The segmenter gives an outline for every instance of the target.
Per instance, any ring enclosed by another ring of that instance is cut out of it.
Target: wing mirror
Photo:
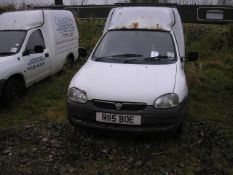
[[[24,56],[26,56],[32,54],[39,53],[43,53],[45,48],[43,48],[45,47],[41,45],[37,45],[34,47],[34,51],[30,50],[26,50],[21,54]]]
[[[197,52],[188,52],[188,55],[184,57],[182,57],[182,61],[184,62],[193,61],[197,61],[199,56]]]
[[[22,54],[22,56],[25,56],[30,55],[28,50],[25,50]]]
[[[37,53],[43,53],[44,51],[44,47],[41,45],[36,45],[34,48],[34,52]]]

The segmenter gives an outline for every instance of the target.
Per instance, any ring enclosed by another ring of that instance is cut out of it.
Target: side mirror
[[[87,55],[87,50],[84,48],[80,47],[78,50],[79,57],[86,57]]]
[[[38,45],[34,47],[34,52],[37,53],[43,53],[44,51],[44,47],[42,45]]]
[[[182,61],[186,62],[189,61],[197,61],[198,59],[198,53],[196,52],[188,52],[188,55],[182,58]]]
[[[22,54],[22,56],[25,56],[30,55],[28,50],[25,50]]]

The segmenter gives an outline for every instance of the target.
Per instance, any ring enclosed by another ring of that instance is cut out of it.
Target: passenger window
[[[29,38],[28,42],[26,46],[25,50],[27,53],[28,54],[32,54],[36,52],[34,50],[35,46],[43,46],[45,49],[45,45],[43,36],[41,30],[37,29],[39,30],[34,31]]]

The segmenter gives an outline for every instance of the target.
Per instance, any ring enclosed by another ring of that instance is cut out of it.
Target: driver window
[[[35,53],[34,49],[36,45],[37,46],[39,45],[44,47],[45,48],[44,38],[43,37],[42,33],[40,29],[37,30],[33,32],[32,33],[28,40],[28,42],[26,46],[25,51],[29,54],[33,54]]]

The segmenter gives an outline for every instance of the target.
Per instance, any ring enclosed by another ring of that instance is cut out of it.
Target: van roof
[[[43,24],[43,11],[41,10],[31,10],[27,11],[20,11],[10,12],[6,12],[0,15],[0,30],[29,30],[29,29],[37,27]]]
[[[132,29],[155,30],[172,31],[177,41],[180,56],[183,57],[185,56],[185,51],[184,38],[182,22],[178,11],[175,7],[166,7],[144,6],[132,6],[130,7],[121,7],[112,9],[107,19],[104,30],[104,33],[108,31],[108,30],[121,29]]]
[[[109,23],[106,23],[107,26],[106,26],[105,30],[120,29],[144,29],[157,30],[161,30],[170,31],[175,22],[175,16],[174,18],[173,8],[167,7],[146,7],[140,6],[142,7],[138,7],[132,6],[134,7],[122,7],[116,8],[112,10],[109,16]]]

